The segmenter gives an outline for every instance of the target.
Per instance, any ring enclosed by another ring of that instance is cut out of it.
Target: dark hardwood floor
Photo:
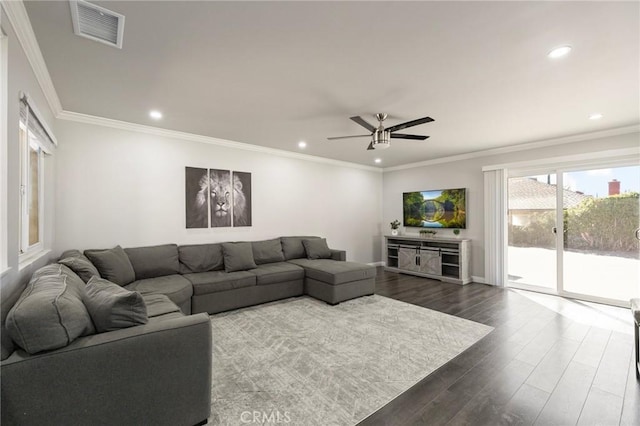
[[[360,425],[588,425],[640,425],[640,382],[636,381],[633,365],[633,326],[630,310],[586,303],[550,296],[478,284],[462,286],[406,275],[386,272],[380,267],[375,290],[378,294],[489,325],[495,328],[489,335],[427,377],[363,421]]]

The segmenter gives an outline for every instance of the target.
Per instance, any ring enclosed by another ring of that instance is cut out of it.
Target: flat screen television
[[[466,229],[466,188],[420,191],[403,193],[403,219],[405,227],[438,228],[443,228]]]

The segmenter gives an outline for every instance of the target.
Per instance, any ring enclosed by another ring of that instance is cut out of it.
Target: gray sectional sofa
[[[224,311],[306,294],[332,304],[374,293],[375,267],[347,261],[345,251],[329,249],[325,240],[318,237],[282,237],[266,241],[185,245],[168,244],[159,246],[101,250],[69,251],[63,253],[58,264],[50,265],[36,272],[20,298],[9,312],[2,331],[14,340],[2,338],[1,385],[1,424],[47,424],[192,425],[205,423],[210,413],[212,335],[208,315]],[[41,302],[43,309],[32,308]]]

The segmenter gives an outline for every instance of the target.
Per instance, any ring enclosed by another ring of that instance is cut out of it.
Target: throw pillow
[[[87,298],[85,303],[98,333],[120,329],[142,324],[146,324],[148,321],[146,305],[140,293],[126,290],[118,285],[104,279],[93,276],[86,285]]]
[[[101,277],[122,286],[129,284],[135,280],[135,272],[131,263],[125,251],[119,245],[114,248],[106,250],[85,250],[84,254],[96,267]]]
[[[70,257],[75,257],[82,256],[82,254],[79,250],[75,249],[65,250],[60,256],[59,259],[64,259]]]
[[[180,266],[180,273],[183,274],[214,271],[224,269],[224,262],[221,244],[202,244],[198,245],[187,245],[178,247]]]
[[[250,242],[239,242],[235,243],[223,243],[222,246],[224,259],[225,271],[227,272],[242,271],[256,268],[257,266],[254,261],[252,247]]]
[[[299,236],[297,237],[281,237],[282,248],[286,260],[302,258],[306,257],[304,245],[302,244],[302,240],[307,239],[315,239],[320,237],[308,236]]]
[[[35,273],[18,300],[9,312],[6,321],[6,328],[13,341],[28,353],[33,354],[43,351],[57,349],[68,345],[77,338],[84,335],[93,334],[95,330],[88,312],[83,302],[86,297],[84,283],[70,271],[65,271],[65,267],[61,265],[48,265]]]
[[[320,238],[316,239],[306,239],[302,241],[307,255],[307,259],[327,259],[331,258],[331,251],[328,246],[325,238]]]
[[[135,278],[138,280],[176,274],[179,272],[179,267],[178,248],[176,244],[166,244],[164,245],[130,248],[125,248],[124,250],[132,265],[135,272]]]
[[[80,254],[79,256],[73,257],[68,257],[60,259],[59,263],[64,265],[70,268],[74,272],[86,283],[94,276],[101,276],[96,268],[86,256]]]
[[[279,238],[276,239],[253,242],[251,242],[254,260],[257,265],[285,261],[281,243]]]

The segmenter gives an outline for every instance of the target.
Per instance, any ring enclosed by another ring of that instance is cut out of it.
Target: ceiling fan
[[[350,117],[350,119],[367,129],[372,134],[364,135],[360,135],[337,137],[329,137],[328,140],[332,140],[371,136],[373,138],[366,150],[381,149],[387,149],[390,145],[390,138],[418,140],[426,140],[429,136],[395,133],[394,132],[410,127],[434,121],[431,117],[425,117],[396,125],[385,129],[382,122],[387,118],[387,114],[383,113],[379,113],[375,115],[379,123],[378,128],[365,121],[361,116]]]

